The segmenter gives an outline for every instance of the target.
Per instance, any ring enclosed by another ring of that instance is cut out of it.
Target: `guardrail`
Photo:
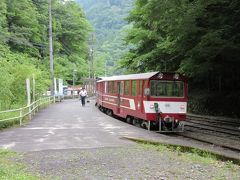
[[[48,105],[55,102],[55,97],[51,96],[49,97],[42,98],[34,102],[27,106],[20,108],[11,110],[1,111],[0,112],[0,123],[6,121],[20,120],[19,121],[20,126],[22,125],[23,121],[24,118],[28,116],[29,119],[31,119],[31,118],[40,108]]]

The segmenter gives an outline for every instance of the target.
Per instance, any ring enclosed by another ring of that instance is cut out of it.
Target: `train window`
[[[112,94],[113,93],[114,83],[112,80],[110,83],[109,81],[109,93]]]
[[[111,92],[111,82],[108,82],[108,86],[107,91],[110,95]]]
[[[113,83],[113,94],[116,94],[117,92],[117,82],[115,80]]]
[[[121,81],[120,87],[121,85],[120,90],[120,94],[123,95],[124,89],[124,81]]]
[[[136,96],[137,94],[137,82],[138,81],[134,80],[132,82],[132,96]]]
[[[129,95],[130,89],[130,81],[128,80],[129,81],[125,81],[124,92],[125,95]]]
[[[139,94],[141,97],[142,93],[143,87],[142,88],[143,84],[143,80],[140,80],[139,83]]]
[[[181,81],[162,81],[152,80],[150,83],[150,94],[151,96],[162,97],[183,97],[184,95],[184,83]]]

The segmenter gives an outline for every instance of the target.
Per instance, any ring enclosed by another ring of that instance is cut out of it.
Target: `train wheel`
[[[139,126],[140,124],[138,119],[134,118],[132,120],[132,124],[135,126]]]
[[[103,111],[103,107],[101,106],[99,106],[99,109],[102,113]]]
[[[132,124],[133,124],[133,121],[131,117],[129,116],[127,116],[126,121],[127,123]]]
[[[113,116],[113,111],[109,109],[107,111],[107,115],[112,116]]]
[[[147,129],[147,122],[146,121],[142,121],[140,125],[142,128]]]

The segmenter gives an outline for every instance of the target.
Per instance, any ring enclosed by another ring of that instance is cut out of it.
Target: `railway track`
[[[225,148],[235,151],[239,153],[240,153],[240,120],[232,119],[219,118],[204,116],[198,116],[190,115],[190,117],[189,115],[185,124],[185,131],[182,133],[177,134],[179,135],[188,138],[207,143]]]
[[[202,116],[188,115],[185,124],[185,128],[184,132],[174,133],[175,134],[170,134],[168,135],[173,136],[177,135],[178,137],[182,136],[182,137],[187,139],[191,139],[209,144],[216,146],[222,147],[226,149],[234,151],[240,154],[240,120],[232,119],[234,120],[228,119],[221,119],[213,117]],[[114,117],[120,120],[123,120],[120,118]],[[141,126],[135,125],[136,126],[140,127]]]

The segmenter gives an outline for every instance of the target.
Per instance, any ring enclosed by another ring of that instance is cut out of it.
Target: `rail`
[[[31,118],[40,108],[48,105],[55,102],[55,97],[51,96],[43,98],[42,98],[34,102],[27,106],[21,108],[15,109],[10,110],[0,111],[0,123],[6,121],[19,120],[20,127],[22,125],[23,121],[24,118],[28,116],[29,119],[31,119]]]

